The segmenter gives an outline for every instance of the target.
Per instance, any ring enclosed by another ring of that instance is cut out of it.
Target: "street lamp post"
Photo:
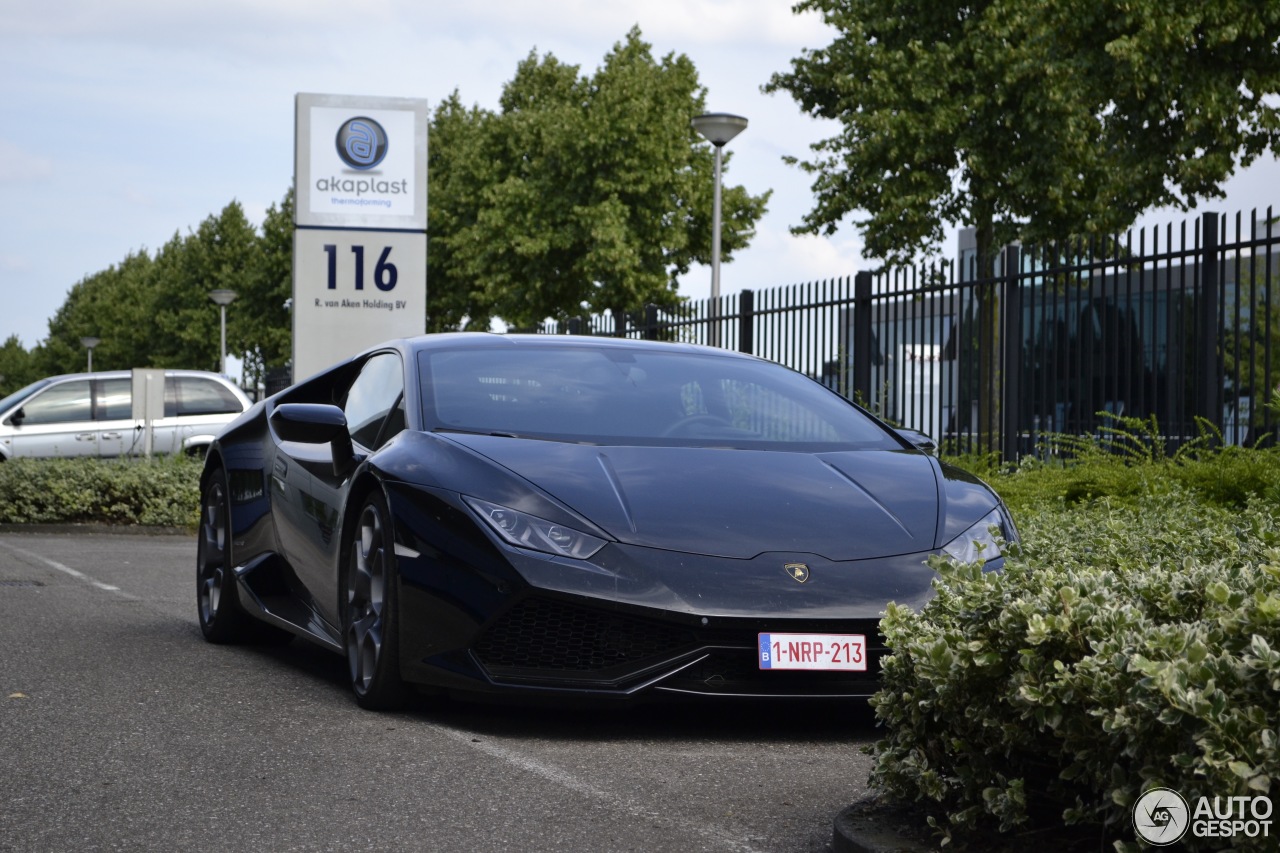
[[[85,336],[80,339],[81,344],[87,349],[87,372],[93,373],[92,359],[93,349],[101,342],[100,338],[92,336]]]
[[[220,373],[226,376],[226,307],[236,299],[238,294],[234,290],[224,289],[214,289],[209,295],[211,300],[219,306],[220,310]]]
[[[708,113],[694,117],[691,123],[696,131],[713,144],[715,151],[715,173],[713,203],[711,279],[712,318],[711,341],[713,347],[719,343],[719,328],[718,324],[720,287],[721,224],[722,166],[723,146],[748,127],[748,120],[741,116],[725,113]]]

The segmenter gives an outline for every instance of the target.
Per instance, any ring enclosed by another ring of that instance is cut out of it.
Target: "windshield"
[[[729,356],[685,352],[539,345],[430,352],[420,354],[424,422],[432,429],[606,444],[684,444],[746,447],[901,448],[887,430],[844,399],[806,377],[773,363]]]
[[[43,379],[26,386],[0,400],[0,414],[4,413],[18,404],[36,391],[50,383],[49,379]]]

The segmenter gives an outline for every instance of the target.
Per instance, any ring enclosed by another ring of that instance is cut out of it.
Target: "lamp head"
[[[723,146],[748,127],[748,120],[741,116],[725,113],[708,113],[694,117],[691,122],[696,131],[718,148]]]

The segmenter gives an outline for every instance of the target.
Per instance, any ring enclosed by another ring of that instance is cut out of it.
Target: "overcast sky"
[[[490,0],[483,2],[383,0],[222,0],[216,3],[153,0],[0,0],[0,343],[15,333],[28,349],[46,337],[50,320],[74,284],[138,251],[153,251],[237,199],[255,224],[292,182],[294,96],[299,92],[425,98],[433,105],[457,88],[464,102],[492,109],[519,61],[535,49],[591,72],[635,24],[658,56],[683,52],[693,61],[708,92],[707,109],[746,115],[751,126],[730,144],[735,156],[725,181],[774,194],[753,246],[721,269],[724,293],[848,276],[864,265],[858,233],[849,226],[830,239],[789,235],[813,203],[808,178],[780,158],[808,155],[808,146],[833,130],[802,115],[789,95],[761,95],[759,87],[806,47],[823,47],[831,38],[817,16],[795,16],[788,0]],[[1211,207],[1226,212],[1280,203],[1280,164],[1273,157],[1228,184],[1228,199]],[[698,299],[709,292],[709,271],[697,267],[681,281],[681,292]]]

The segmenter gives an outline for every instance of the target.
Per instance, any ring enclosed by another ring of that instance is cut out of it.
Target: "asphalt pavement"
[[[341,659],[298,642],[277,649],[217,647],[203,643],[194,619],[193,537],[0,529],[0,817],[0,850],[344,849],[744,851],[915,850],[872,810],[848,806],[865,795],[870,759],[860,748],[878,736],[869,712],[826,714],[807,710],[659,709],[619,715],[590,715],[448,705],[389,715],[360,711],[348,693]]]

